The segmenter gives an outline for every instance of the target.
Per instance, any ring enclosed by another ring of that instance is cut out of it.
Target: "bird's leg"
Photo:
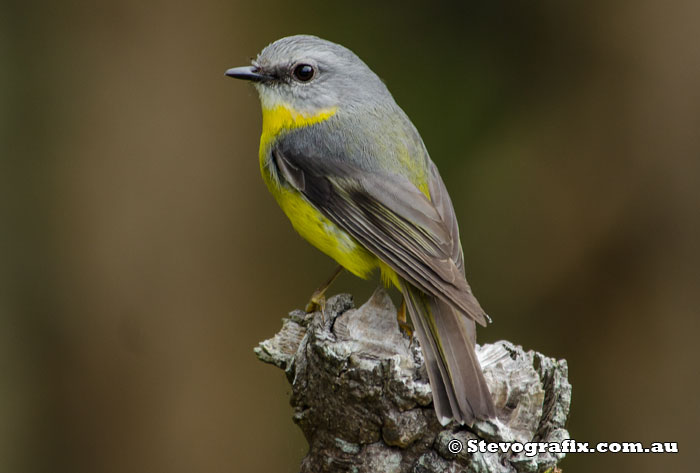
[[[335,281],[342,271],[343,267],[339,265],[335,270],[328,280],[315,290],[305,308],[306,313],[311,313],[320,309],[323,312],[325,308],[325,293],[330,286]]]
[[[413,331],[410,325],[408,324],[406,316],[406,306],[405,299],[402,298],[402,301],[397,311],[397,320],[400,330],[409,337],[411,341],[413,338]]]

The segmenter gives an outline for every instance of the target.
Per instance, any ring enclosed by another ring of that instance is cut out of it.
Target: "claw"
[[[310,313],[315,312],[321,309],[325,308],[325,296],[324,291],[316,290],[312,295],[310,299],[305,308],[306,313]]]
[[[312,295],[304,310],[308,313],[316,312],[320,309],[325,320],[325,303],[326,305],[325,293],[327,290],[343,270],[343,266],[338,266],[334,272],[327,281],[320,286]]]
[[[412,342],[413,338],[413,331],[412,327],[408,324],[406,316],[406,307],[405,300],[402,300],[401,304],[397,311],[397,321],[400,329]]]

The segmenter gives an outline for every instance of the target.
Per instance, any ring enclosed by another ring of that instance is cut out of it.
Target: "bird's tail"
[[[471,425],[475,419],[486,419],[495,417],[495,408],[474,349],[475,341],[475,322],[449,304],[435,297],[424,293],[401,279],[401,289],[411,317],[418,340],[422,348],[432,391],[436,414],[441,424],[446,425],[452,419],[464,424]]]

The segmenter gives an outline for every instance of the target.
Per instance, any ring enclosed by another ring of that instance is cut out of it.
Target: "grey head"
[[[329,41],[310,35],[297,35],[283,38],[272,43],[263,49],[251,66],[229,69],[225,74],[235,78],[252,81],[258,91],[263,108],[270,109],[280,105],[304,113],[313,113],[318,110],[336,107],[340,109],[368,106],[395,105],[393,99],[382,81],[357,55],[347,48]]]

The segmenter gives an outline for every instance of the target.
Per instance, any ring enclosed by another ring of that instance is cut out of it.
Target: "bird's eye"
[[[314,68],[310,65],[306,64],[299,64],[294,68],[293,73],[294,77],[299,81],[304,82],[311,80],[314,76],[315,72]]]

